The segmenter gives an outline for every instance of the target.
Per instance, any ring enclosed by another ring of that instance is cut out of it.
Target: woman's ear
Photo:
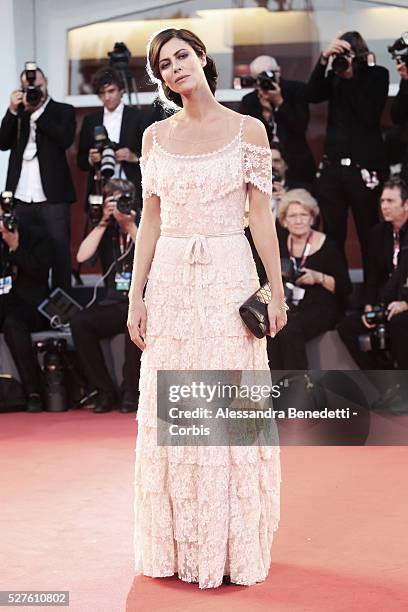
[[[207,58],[205,54],[202,54],[200,58],[200,61],[203,68],[207,65]]]

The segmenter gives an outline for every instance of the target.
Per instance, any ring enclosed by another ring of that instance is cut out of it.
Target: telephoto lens
[[[114,175],[115,171],[116,162],[115,155],[115,149],[113,143],[109,143],[103,150],[101,156],[101,166],[100,170],[103,177],[110,178]]]

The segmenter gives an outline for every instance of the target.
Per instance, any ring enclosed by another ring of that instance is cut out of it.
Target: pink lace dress
[[[241,321],[238,310],[241,303],[260,286],[249,243],[242,231],[248,181],[265,194],[271,195],[271,150],[244,141],[243,118],[240,131],[229,144],[211,153],[199,155],[178,155],[167,152],[158,142],[154,129],[153,147],[141,160],[144,198],[157,193],[161,206],[161,234],[157,242],[145,294],[147,313],[146,347],[142,355],[135,476],[135,553],[136,573],[152,577],[179,576],[183,581],[198,582],[200,588],[219,587],[225,574],[235,583],[247,586],[265,580],[270,566],[273,535],[279,522],[280,463],[279,446],[248,447],[224,446],[165,447],[157,445],[156,376],[159,369],[268,370],[266,339],[259,340],[252,336]]]

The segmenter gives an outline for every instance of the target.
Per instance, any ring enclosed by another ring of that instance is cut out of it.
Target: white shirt
[[[44,111],[50,99],[49,95],[43,105],[30,115],[30,128],[29,137],[23,155],[22,167],[18,184],[14,195],[16,199],[29,203],[46,201],[46,197],[44,193],[41,178],[37,152],[36,133],[36,122]]]
[[[110,111],[104,108],[103,124],[108,132],[109,139],[114,142],[119,143],[123,114],[124,107],[124,103],[121,101],[114,111]],[[116,163],[114,176],[111,178],[121,178],[125,179],[127,178],[123,169],[120,163]]]

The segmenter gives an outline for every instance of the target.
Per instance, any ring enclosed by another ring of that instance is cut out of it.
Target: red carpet
[[[408,447],[282,447],[282,517],[273,548],[273,564],[267,582],[253,587],[223,586],[216,590],[200,591],[196,585],[185,584],[176,579],[134,578],[132,571],[133,471],[136,424],[134,415],[109,414],[97,415],[86,412],[70,412],[61,414],[9,414],[0,416],[1,460],[1,590],[70,590],[70,604],[68,610],[75,612],[127,612],[266,611],[380,611],[405,612],[408,608],[408,494],[407,481]],[[18,607],[20,611],[49,610],[58,608]]]

